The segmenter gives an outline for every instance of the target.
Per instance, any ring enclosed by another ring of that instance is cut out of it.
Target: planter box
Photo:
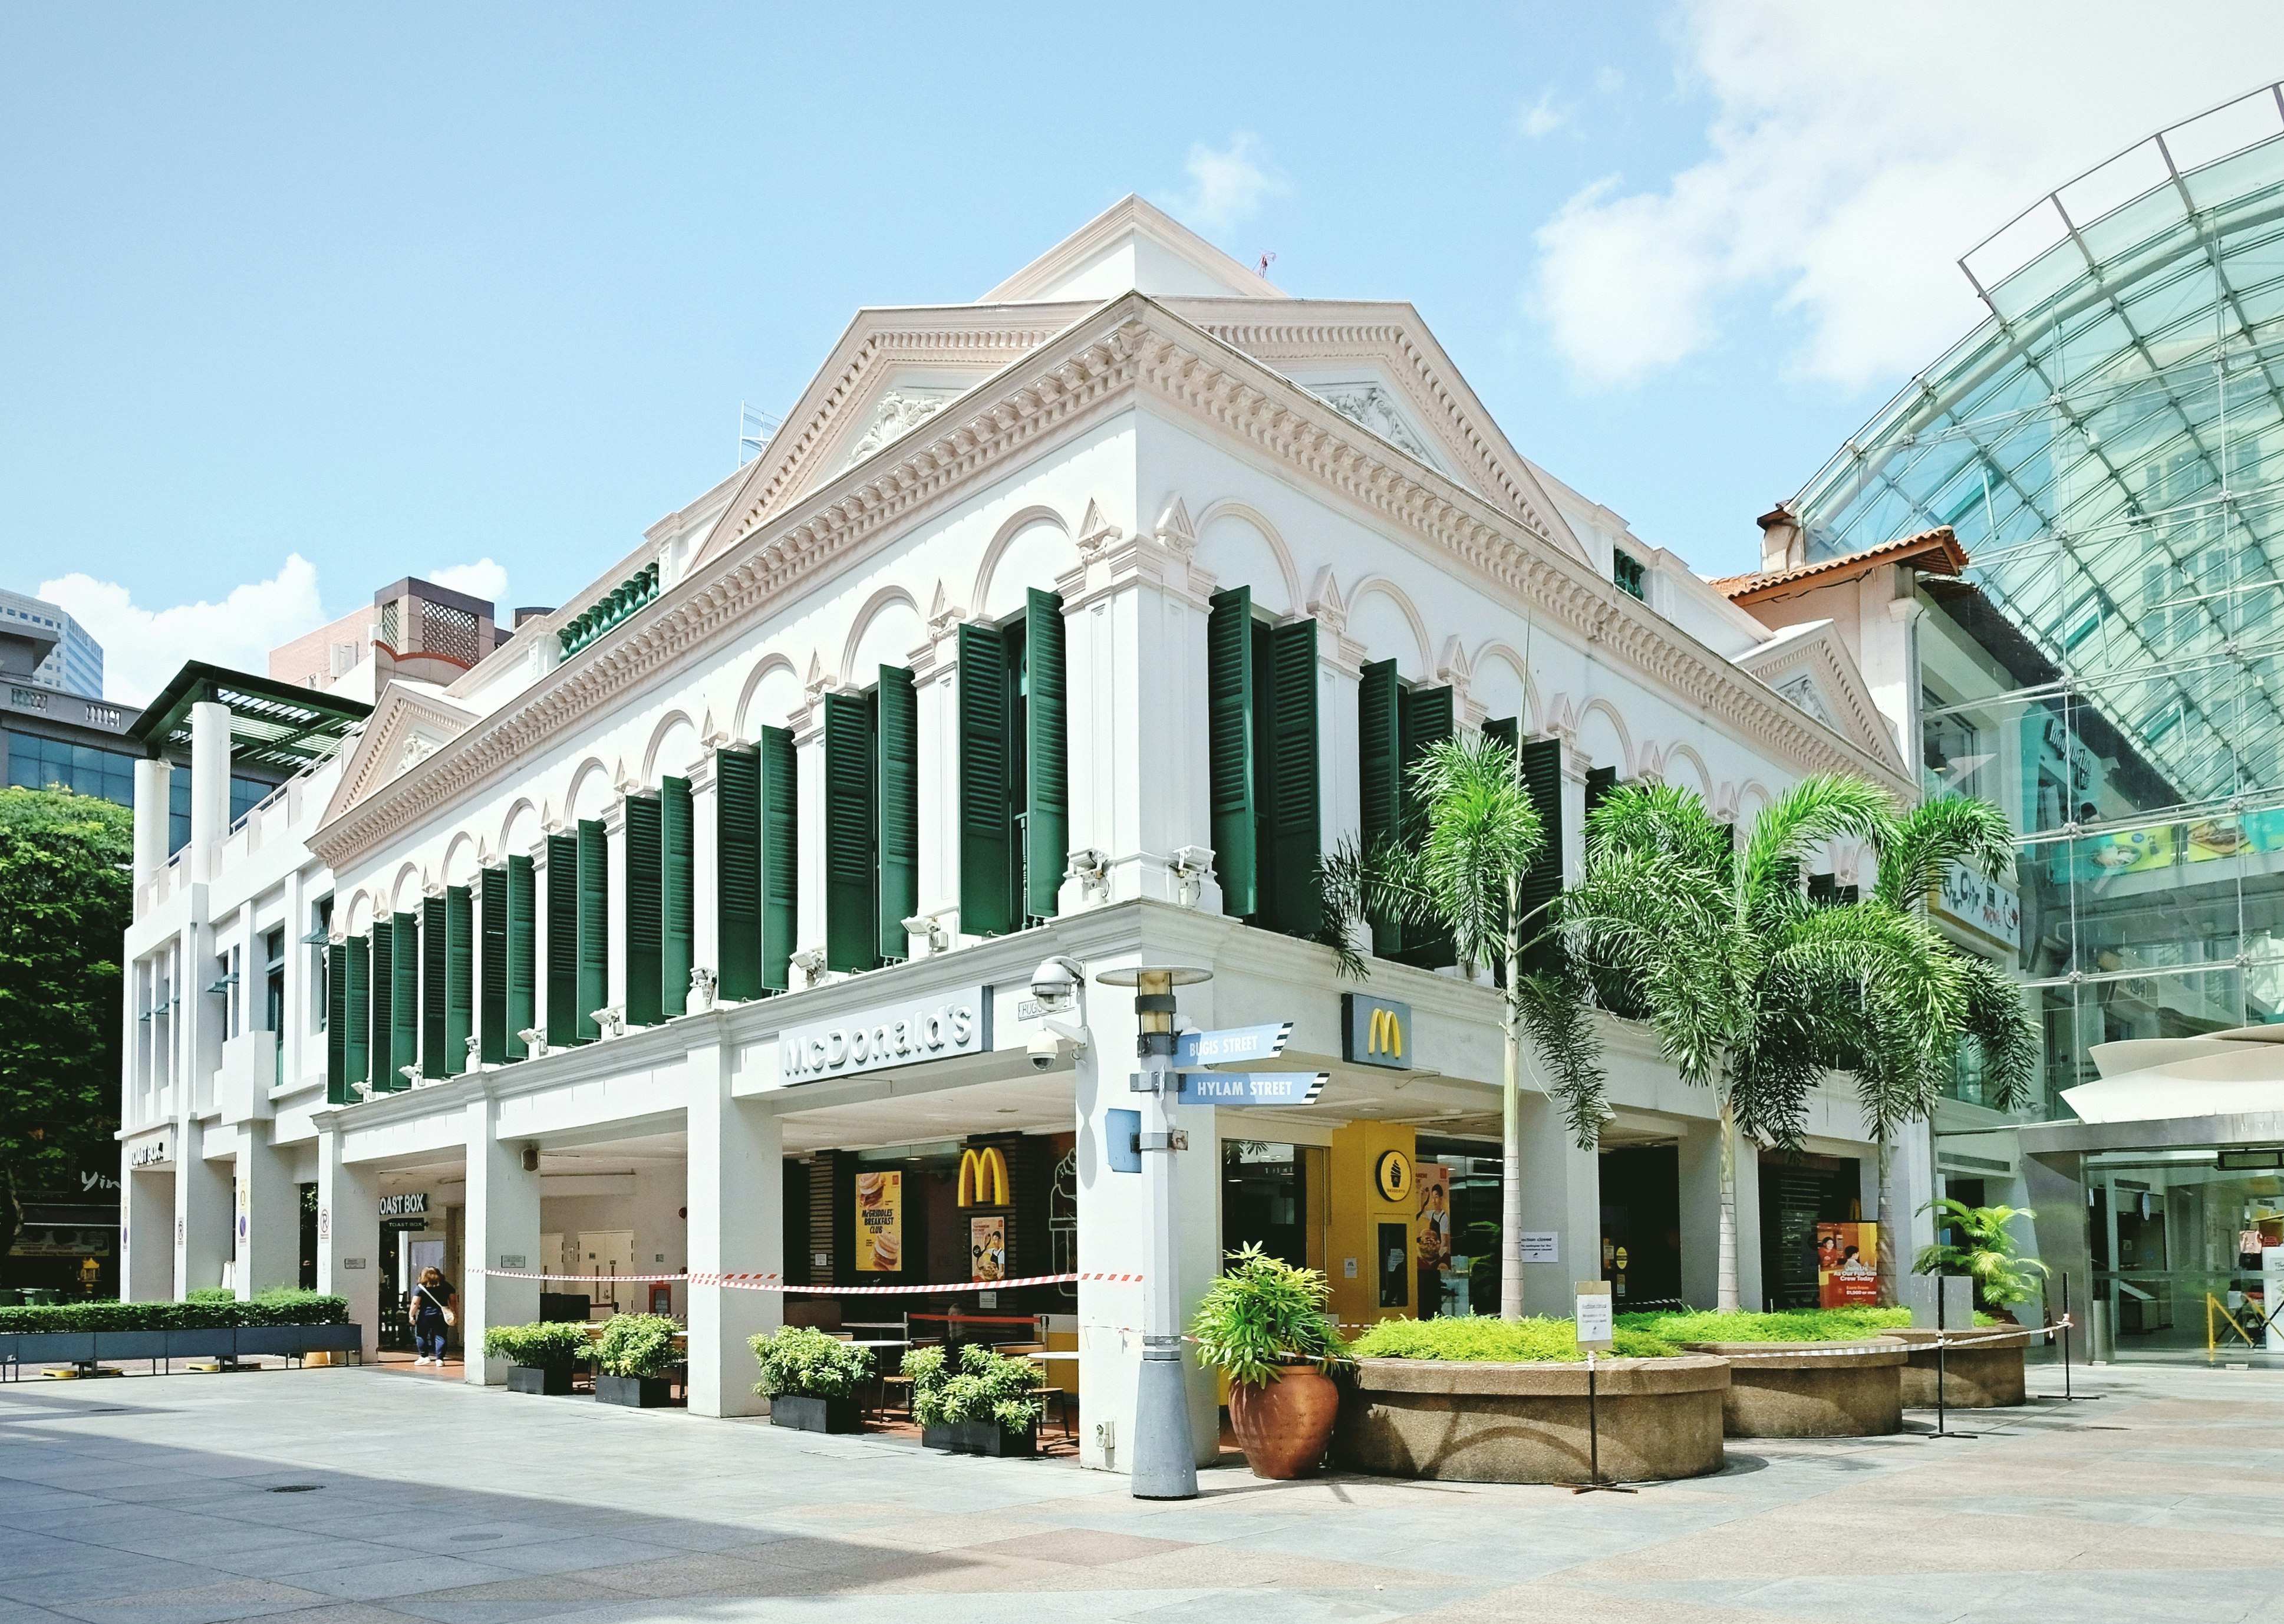
[[[2024,1353],[2032,1333],[2006,1326],[1949,1331],[1952,1345],[1943,1353],[1944,1403],[1950,1408],[1968,1408],[2014,1407],[2026,1402]],[[1934,1345],[1939,1332],[1906,1327],[1883,1333],[1905,1344],[1910,1350],[1902,1377],[1902,1403],[1909,1408],[1934,1408],[1937,1402],[1938,1353]]]
[[[1334,1458],[1352,1468],[1382,1475],[1467,1481],[1582,1483],[1589,1477],[1588,1406],[1584,1363],[1506,1363],[1365,1359],[1343,1382],[1343,1402],[1334,1437]],[[1598,1361],[1596,1416],[1600,1461],[1605,1480],[1636,1481],[1693,1477],[1719,1471],[1723,1464],[1723,1401],[1732,1377],[1728,1361],[1701,1355],[1670,1359]]]
[[[598,1372],[595,1377],[595,1397],[598,1401],[636,1408],[664,1408],[672,1405],[672,1382],[666,1377],[626,1377]]]
[[[854,1394],[830,1398],[778,1395],[770,1400],[770,1419],[772,1425],[823,1433],[853,1433],[861,1431],[861,1408]]]
[[[304,1354],[317,1352],[356,1353],[361,1355],[363,1345],[362,1327],[353,1322],[336,1324],[313,1325],[301,1328]]]
[[[235,1356],[237,1330],[228,1328],[205,1329],[172,1329],[166,1332],[166,1357],[169,1359],[202,1358],[231,1359]]]
[[[1881,1336],[1858,1345],[1822,1343],[1701,1343],[1686,1345],[1692,1351],[1730,1360],[1731,1382],[1723,1401],[1724,1430],[1728,1437],[1773,1438],[1884,1436],[1900,1431],[1905,1348],[1899,1341]]]
[[[947,1422],[922,1427],[922,1441],[924,1447],[997,1457],[1029,1457],[1036,1454],[1036,1429],[1019,1432],[1005,1430],[994,1420]]]
[[[574,1370],[570,1363],[540,1367],[512,1365],[507,1373],[507,1388],[513,1393],[549,1396],[568,1396],[574,1392]]]
[[[163,1360],[168,1357],[168,1333],[163,1330],[126,1330],[93,1332],[95,1339],[95,1357],[98,1360]]]
[[[274,1325],[241,1327],[235,1331],[235,1353],[241,1358],[262,1355],[293,1357],[301,1353],[306,1327]]]
[[[73,1363],[94,1362],[96,1332],[26,1332],[16,1335],[13,1359],[24,1364]]]

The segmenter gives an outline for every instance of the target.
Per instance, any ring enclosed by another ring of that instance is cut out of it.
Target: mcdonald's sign
[[[1008,1171],[1004,1154],[997,1145],[966,1149],[962,1151],[958,1177],[957,1204],[961,1207],[975,1206],[1000,1207],[1011,1204]]]
[[[1404,1002],[1352,992],[1343,994],[1343,1059],[1352,1063],[1410,1071],[1415,1064],[1412,1008]]]

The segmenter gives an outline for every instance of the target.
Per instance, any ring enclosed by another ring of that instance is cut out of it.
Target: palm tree
[[[1526,1030],[1553,1070],[1574,1129],[1589,1143],[1601,1115],[1601,1077],[1586,1001],[1563,975],[1522,973],[1524,947],[1545,925],[1521,910],[1521,884],[1545,843],[1543,828],[1521,781],[1515,750],[1499,741],[1464,735],[1430,745],[1411,771],[1411,816],[1402,838],[1384,841],[1367,851],[1349,840],[1319,862],[1325,921],[1319,938],[1337,954],[1343,973],[1362,977],[1369,969],[1350,933],[1368,917],[1424,923],[1447,932],[1459,964],[1469,974],[1497,966],[1503,973],[1503,1130],[1501,1318],[1520,1319],[1522,1312],[1520,1074]]]

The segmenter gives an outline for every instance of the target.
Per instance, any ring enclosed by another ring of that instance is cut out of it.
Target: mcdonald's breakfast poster
[[[1441,1270],[1451,1267],[1451,1167],[1443,1165],[1422,1162],[1415,1165],[1414,1177],[1417,1207],[1415,1258],[1418,1268]]]
[[[971,1219],[971,1280],[995,1281],[1005,1278],[1005,1217],[1002,1215]]]
[[[865,1172],[856,1176],[856,1269],[861,1272],[896,1273],[902,1270],[902,1172]]]
[[[1817,1224],[1816,1231],[1816,1261],[1820,1307],[1877,1306],[1877,1223],[1850,1221]]]

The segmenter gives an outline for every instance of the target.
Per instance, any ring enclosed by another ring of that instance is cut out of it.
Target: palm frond
[[[1877,894],[1890,906],[1906,909],[1917,906],[1939,883],[1945,862],[1959,861],[1986,878],[1998,879],[2014,865],[2014,840],[2005,812],[1986,801],[1959,795],[1924,800],[1895,819],[1873,839],[1879,869]]]
[[[1772,889],[1789,890],[1796,884],[1800,864],[1822,843],[1842,835],[1874,840],[1894,819],[1892,804],[1884,792],[1866,781],[1839,774],[1815,774],[1803,779],[1779,796],[1756,820],[1740,858],[1740,906],[1748,906],[1756,895]]]
[[[1513,883],[1527,872],[1545,844],[1541,822],[1516,772],[1514,751],[1499,741],[1465,735],[1439,741],[1428,749],[1411,772],[1414,794],[1425,810],[1424,828],[1405,878],[1423,895],[1431,921],[1449,934],[1460,961],[1470,966],[1490,965],[1505,956]]]
[[[1600,1044],[1583,985],[1574,973],[1538,972],[1519,978],[1510,992],[1511,1002],[1527,1038],[1544,1061],[1551,1075],[1547,1093],[1560,1102],[1576,1143],[1582,1149],[1592,1149],[1598,1141],[1600,1125],[1607,1110],[1606,1079],[1600,1063]]]
[[[1959,968],[1966,1003],[1964,1035],[1980,1046],[1991,1105],[2001,1110],[2020,1111],[2030,1105],[2040,1063],[2040,1036],[2036,1020],[2026,1005],[2021,988],[1998,966],[1975,955],[1959,955]]]

